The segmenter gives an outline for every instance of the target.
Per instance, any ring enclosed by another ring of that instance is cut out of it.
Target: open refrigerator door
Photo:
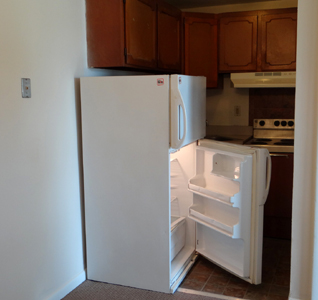
[[[253,284],[261,284],[262,262],[263,225],[263,209],[269,188],[271,168],[270,156],[267,150],[207,140],[200,140],[198,147],[195,142],[170,155],[171,207],[171,226],[175,228],[175,223],[179,227],[178,231],[172,228],[171,235],[171,275],[170,279],[172,292],[176,289],[191,267],[198,253],[235,275]]]
[[[267,150],[229,144],[212,141],[202,141],[196,149],[196,162],[195,175],[189,181],[189,188],[193,194],[193,203],[189,209],[189,217],[196,222],[196,251],[233,274],[253,284],[261,284],[262,255],[263,206],[266,200],[270,179],[270,158]]]

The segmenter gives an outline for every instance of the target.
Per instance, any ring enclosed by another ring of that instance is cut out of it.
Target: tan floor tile
[[[204,285],[204,283],[191,280],[187,279],[185,279],[180,286],[181,287],[186,289],[197,290],[202,290],[202,289]]]
[[[208,283],[217,285],[221,285],[226,286],[229,282],[230,278],[229,277],[217,276],[211,275],[208,281]]]
[[[243,298],[243,299],[256,300],[269,300],[266,294],[261,293],[254,291],[247,291],[244,297]]]
[[[228,272],[221,268],[217,266],[216,267],[212,272],[213,277],[214,276],[227,277],[231,277],[232,275]]]
[[[205,283],[208,279],[209,279],[210,275],[209,273],[203,273],[191,272],[191,275],[190,273],[188,277],[187,275],[187,279],[196,281]]]
[[[224,292],[223,290],[223,295],[234,297],[243,298],[245,295],[247,291],[247,289],[238,288],[230,287],[225,287]]]
[[[271,285],[269,284],[261,283],[263,284],[255,285],[251,285],[248,287],[248,291],[254,292],[262,294],[267,294],[269,292],[270,288]]]
[[[239,278],[233,276],[229,281],[227,286],[230,287],[245,289],[247,289],[250,285],[249,283]]]
[[[208,283],[204,286],[203,291],[206,292],[213,293],[217,294],[222,295],[223,292],[225,288],[225,286],[221,285],[214,284]]]
[[[212,274],[213,270],[213,268],[209,266],[204,264],[199,263],[195,266],[194,271],[194,272],[199,273]]]

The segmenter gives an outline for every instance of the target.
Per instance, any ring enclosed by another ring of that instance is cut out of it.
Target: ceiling
[[[199,7],[218,6],[223,5],[237,4],[248,3],[261,2],[270,1],[274,1],[272,0],[167,0],[165,1],[179,8],[180,9],[190,8]],[[279,0],[274,0],[277,1]]]

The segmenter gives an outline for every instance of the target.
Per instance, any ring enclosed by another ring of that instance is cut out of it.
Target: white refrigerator
[[[261,283],[262,255],[263,207],[267,196],[270,179],[270,158],[267,150],[200,139],[205,136],[205,105],[206,99],[205,78],[180,75],[152,75],[144,76],[90,77],[81,78],[81,97],[86,241],[87,251],[87,278],[92,280],[169,293],[174,292],[194,263],[194,257],[198,253],[246,281],[256,284]]]

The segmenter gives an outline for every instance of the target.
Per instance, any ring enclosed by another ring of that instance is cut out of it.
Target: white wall
[[[78,125],[79,84],[77,78],[84,75],[118,74],[120,72],[91,71],[86,69],[85,22],[85,0],[5,0],[1,2],[0,19],[0,154],[0,241],[0,299],[15,300],[60,299],[80,282],[85,279],[85,269],[82,221],[82,191],[80,173],[80,143]],[[31,78],[32,99],[21,99],[21,77]]]

